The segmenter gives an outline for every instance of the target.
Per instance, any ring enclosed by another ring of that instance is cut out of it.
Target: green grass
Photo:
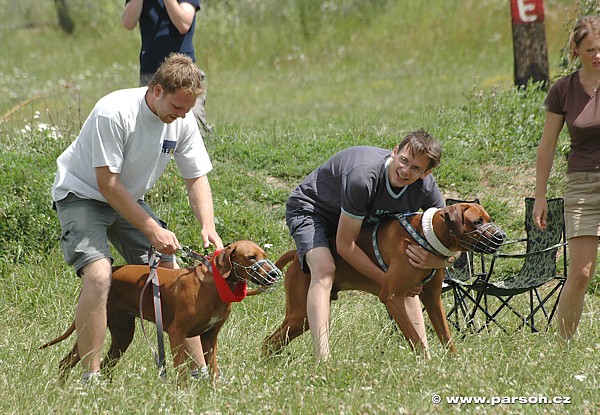
[[[0,37],[2,62],[0,69],[0,144],[0,312],[6,321],[0,339],[0,413],[356,413],[367,414],[394,413],[595,413],[599,412],[600,326],[597,316],[600,304],[597,276],[590,288],[578,337],[568,348],[560,343],[553,327],[548,333],[504,335],[495,330],[457,340],[458,354],[447,355],[431,332],[432,360],[415,357],[401,337],[392,332],[384,309],[375,297],[359,293],[343,293],[332,307],[333,361],[315,367],[308,334],[293,342],[281,357],[260,358],[261,341],[282,321],[285,305],[283,287],[234,305],[233,314],[220,335],[219,359],[226,378],[218,388],[205,383],[178,390],[171,375],[165,382],[158,379],[148,345],[138,329],[134,343],[116,369],[113,382],[97,390],[80,391],[76,386],[77,375],[63,388],[56,383],[57,364],[70,347],[72,340],[39,352],[36,347],[62,333],[71,322],[80,282],[63,260],[56,239],[60,230],[49,196],[57,156],[74,139],[97,98],[115,89],[136,86],[139,32],[126,32],[120,25],[121,3],[69,1],[77,26],[72,37],[59,31],[52,2],[0,2]],[[336,151],[352,145],[367,144],[391,148],[411,129],[425,127],[441,140],[444,151],[443,163],[434,173],[446,197],[479,198],[495,220],[514,239],[523,233],[523,198],[533,195],[535,153],[543,122],[542,102],[546,93],[531,85],[525,92],[512,89],[512,53],[509,8],[505,1],[399,2],[388,0],[299,0],[227,1],[205,0],[196,40],[198,62],[208,74],[208,115],[216,130],[205,141],[215,167],[210,176],[219,232],[225,242],[249,237],[261,245],[272,244],[268,254],[273,259],[294,246],[284,222],[284,204],[291,189],[309,172]],[[173,165],[147,198],[158,214],[170,224],[183,244],[200,247],[199,229],[187,205],[183,183]],[[560,55],[574,14],[572,1],[546,0],[546,29],[552,76],[560,74]],[[456,405],[431,403],[434,393],[443,397],[571,397],[571,405]],[[564,189],[564,152],[569,140],[563,134],[549,186],[549,197],[560,196]]]

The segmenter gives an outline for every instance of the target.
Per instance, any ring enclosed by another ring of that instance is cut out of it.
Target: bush
[[[467,97],[467,104],[459,108],[458,112],[453,115],[447,114],[447,110],[442,110],[446,116],[440,119],[453,125],[450,132],[454,138],[464,145],[475,148],[479,159],[473,160],[480,164],[484,163],[493,157],[494,161],[504,164],[512,164],[530,160],[534,156],[542,133],[545,116],[545,112],[542,106],[547,91],[543,90],[540,84],[531,84],[524,88],[494,89],[487,91],[473,89]]]
[[[8,154],[0,159],[0,187],[4,190],[0,195],[0,256],[4,261],[19,262],[23,260],[25,255],[35,254],[37,252],[47,253],[56,242],[58,234],[58,223],[54,213],[51,208],[51,199],[50,192],[53,175],[53,165],[44,154],[33,153],[28,155],[16,154]]]

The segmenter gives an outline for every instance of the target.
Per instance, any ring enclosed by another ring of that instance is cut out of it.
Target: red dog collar
[[[222,301],[226,303],[239,302],[245,298],[247,293],[247,284],[243,281],[238,282],[234,291],[232,291],[226,279],[220,273],[215,263],[215,259],[221,251],[219,250],[214,253],[211,261],[213,277],[218,294]]]

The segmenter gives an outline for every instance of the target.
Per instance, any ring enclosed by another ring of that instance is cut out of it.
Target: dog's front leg
[[[428,347],[422,310],[418,296],[407,296],[412,288],[417,286],[419,282],[426,276],[427,270],[415,270],[407,275],[408,267],[408,258],[404,252],[393,257],[388,269],[384,276],[384,284],[381,288],[379,295],[379,299],[385,304],[391,316],[393,317],[402,333],[409,342],[412,349],[415,353],[423,353],[426,358],[429,358]]]
[[[420,304],[417,297],[412,297],[408,299],[408,306],[410,310],[411,317],[407,311],[407,298],[406,294],[391,294],[385,302],[386,307],[392,317],[393,317],[399,328],[409,343],[412,350],[416,353],[423,353],[427,359],[429,356],[426,337],[424,329],[424,324],[420,308]],[[409,302],[413,301],[418,305],[417,309]],[[421,316],[413,315],[417,313]],[[417,327],[421,333],[417,332]]]
[[[211,331],[204,333],[201,337],[202,341],[202,345],[205,355],[205,360],[210,372],[213,379],[218,380],[220,376],[220,370],[218,366],[217,355],[217,332]]]
[[[456,352],[457,350],[453,342],[451,333],[448,324],[444,307],[441,298],[442,288],[442,284],[444,276],[444,270],[440,268],[437,272],[433,280],[426,284],[423,288],[421,298],[433,327],[443,346],[448,348],[452,352]]]
[[[185,365],[187,358],[187,354],[184,347],[184,341],[186,337],[183,333],[172,328],[169,328],[169,339],[173,361],[177,382],[181,386],[185,386],[187,383],[188,374],[186,369],[188,365]]]

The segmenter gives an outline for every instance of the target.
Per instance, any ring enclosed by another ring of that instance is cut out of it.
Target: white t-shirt
[[[183,118],[179,118],[170,124],[163,123],[149,108],[145,101],[146,87],[114,91],[100,99],[85,122],[79,136],[57,159],[58,168],[52,190],[52,197],[55,202],[63,199],[70,192],[81,198],[93,199],[107,202],[98,190],[95,171],[96,167],[108,166],[111,172],[120,174],[119,179],[134,198],[139,199],[157,182],[171,158],[174,158],[183,177],[187,179],[203,176],[213,169],[195,119],[191,111]]]

